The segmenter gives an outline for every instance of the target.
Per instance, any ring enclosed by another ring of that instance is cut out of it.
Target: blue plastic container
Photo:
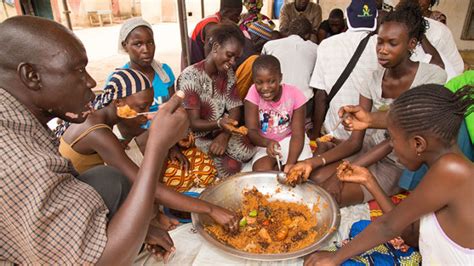
[[[275,19],[279,19],[280,15],[280,13],[281,9],[284,4],[284,0],[275,0],[273,4],[273,18]]]

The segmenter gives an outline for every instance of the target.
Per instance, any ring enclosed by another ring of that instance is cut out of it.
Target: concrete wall
[[[0,3],[0,22],[1,22],[7,18],[13,16],[17,15],[16,7],[5,4]]]
[[[440,0],[439,6],[435,6],[433,10],[438,10],[444,13],[447,17],[447,25],[450,29],[456,41],[459,50],[474,50],[474,40],[461,40],[462,31],[466,19],[469,6],[469,0]]]
[[[121,18],[127,18],[133,15],[141,15],[140,1],[128,0],[68,0],[68,7],[71,12],[71,18],[73,27],[80,27],[89,26],[89,22],[87,14],[87,10],[94,10],[109,9],[113,10],[114,16],[114,20],[117,20]],[[63,12],[64,8],[63,4],[61,0],[56,0],[61,14],[61,23],[66,25],[66,19]],[[108,24],[108,18],[103,20]],[[120,17],[116,16],[118,12]]]

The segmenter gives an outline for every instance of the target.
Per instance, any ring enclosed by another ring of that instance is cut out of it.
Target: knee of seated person
[[[127,196],[131,188],[131,183],[126,176],[116,169],[112,167],[108,166],[97,166],[85,172],[78,177],[78,179],[90,185],[99,193],[110,212],[109,215],[112,216],[116,212]]]
[[[323,167],[312,171],[312,172],[309,178],[317,184],[320,184],[325,182],[326,181],[334,174],[327,170]]]
[[[269,171],[274,170],[275,166],[275,164],[270,160],[268,156],[267,156],[258,160],[253,164],[252,169],[254,171]]]
[[[124,199],[127,196],[132,186],[132,184],[126,175],[125,175],[117,169],[114,168],[109,166],[105,166],[106,170],[108,173],[103,176],[99,177],[105,179],[104,182],[111,185],[111,190],[121,194]]]

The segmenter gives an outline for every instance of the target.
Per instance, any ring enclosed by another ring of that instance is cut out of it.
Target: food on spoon
[[[128,105],[124,105],[122,106],[118,106],[117,109],[117,116],[118,116],[122,118],[132,118],[136,117],[138,113],[134,110]]]

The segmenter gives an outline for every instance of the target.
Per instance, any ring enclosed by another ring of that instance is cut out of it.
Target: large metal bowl
[[[200,199],[204,200],[223,207],[233,210],[239,209],[242,199],[242,191],[245,189],[251,189],[255,187],[263,194],[270,194],[270,200],[278,200],[303,203],[312,209],[314,205],[319,203],[320,210],[317,214],[317,228],[320,237],[312,244],[302,249],[291,252],[276,254],[258,254],[242,251],[220,242],[206,232],[203,226],[213,223],[212,219],[206,215],[193,213],[192,218],[193,225],[204,239],[219,249],[229,254],[246,259],[270,261],[284,260],[297,258],[308,254],[321,248],[337,229],[340,221],[340,216],[339,207],[331,196],[323,189],[311,182],[307,182],[294,188],[278,183],[276,176],[276,172],[256,172],[252,173],[242,173],[234,176],[221,183],[206,189],[201,193]],[[279,188],[279,192],[275,191]]]

